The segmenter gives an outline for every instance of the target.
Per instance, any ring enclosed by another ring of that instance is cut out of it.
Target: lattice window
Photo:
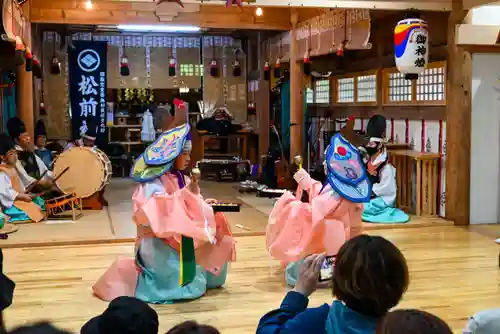
[[[389,73],[388,79],[389,83],[388,102],[410,102],[412,99],[412,80],[406,80],[404,74],[397,72]]]
[[[180,75],[183,76],[202,76],[203,74],[203,64],[180,64]]]
[[[306,88],[306,102],[307,104],[311,104],[314,103],[314,93],[313,89],[309,88]]]
[[[342,103],[354,102],[354,78],[342,78],[337,80],[337,102]]]
[[[315,103],[330,103],[330,83],[328,79],[323,79],[321,80],[316,80],[314,93]]]
[[[377,102],[377,77],[375,73],[371,75],[362,75],[357,77],[357,102]]]
[[[417,81],[416,101],[445,101],[445,67],[436,67],[434,68],[427,68],[422,75],[420,75]]]

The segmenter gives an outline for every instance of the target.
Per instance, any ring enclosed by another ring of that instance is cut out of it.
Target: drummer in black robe
[[[15,117],[8,120],[7,127],[9,134],[15,142],[18,153],[18,161],[16,165],[16,168],[23,184],[29,185],[37,181],[37,186],[47,189],[53,187],[53,175],[52,173],[45,164],[35,153],[35,146],[29,134],[26,130],[25,125],[19,118]]]

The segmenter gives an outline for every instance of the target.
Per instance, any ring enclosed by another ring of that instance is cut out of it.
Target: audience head
[[[409,274],[405,258],[398,248],[387,240],[379,236],[360,235],[347,241],[340,249],[337,255],[333,277],[333,292],[335,296],[353,310],[366,315],[377,317],[381,317],[399,302],[409,283]]]
[[[70,334],[70,332],[58,329],[51,324],[46,322],[42,322],[34,324],[20,327],[16,328],[9,332],[9,334]]]
[[[193,321],[187,321],[177,325],[168,331],[167,334],[220,334],[218,330],[213,327],[205,325],[200,325],[197,323]]]
[[[449,326],[441,319],[427,312],[418,310],[397,310],[387,314],[379,326],[377,330],[376,334],[398,334],[402,333],[409,334],[453,334]]]
[[[118,297],[112,301],[102,315],[96,317],[87,322],[81,329],[81,334],[157,334],[159,325],[158,317],[156,311],[143,301],[132,297]]]
[[[466,327],[462,333],[465,334],[496,334],[500,333],[500,307],[495,309],[488,309],[477,313],[469,319]]]

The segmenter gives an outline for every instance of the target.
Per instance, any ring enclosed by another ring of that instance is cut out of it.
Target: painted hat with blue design
[[[172,169],[175,160],[182,152],[191,151],[192,145],[191,140],[190,127],[187,121],[187,109],[185,103],[181,100],[175,98],[174,103],[176,106],[176,113],[172,123],[169,127],[169,129],[164,132],[150,145],[146,149],[135,162],[131,172],[131,177],[138,182],[147,182],[159,177]]]
[[[327,180],[333,190],[341,196],[350,201],[356,203],[368,202],[370,200],[372,191],[372,185],[368,178],[365,166],[359,150],[346,139],[340,132],[331,137],[331,141],[326,151],[325,161],[327,168]]]

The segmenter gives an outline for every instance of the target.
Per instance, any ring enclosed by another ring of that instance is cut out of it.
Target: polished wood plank
[[[500,271],[498,267],[499,246],[489,237],[455,226],[442,226],[407,229],[377,230],[370,232],[382,235],[393,241],[404,253],[408,261],[411,274],[410,288],[399,307],[419,307],[434,313],[446,320],[458,334],[468,316],[480,310],[491,307],[498,307],[498,297],[500,282]],[[133,254],[133,244],[91,245],[58,247],[20,248],[4,250],[6,272],[17,284],[13,306],[5,312],[8,327],[42,319],[48,319],[65,328],[77,331],[86,320],[103,311],[107,304],[92,296],[90,287],[117,256]],[[216,326],[225,334],[255,333],[255,327],[260,317],[267,311],[278,306],[287,289],[283,282],[283,273],[278,262],[269,258],[264,247],[264,236],[242,237],[237,239],[238,261],[232,264],[227,284],[224,289],[209,292],[204,298],[188,303],[154,306],[160,315],[161,333],[179,321],[191,319]],[[324,290],[313,294],[311,306],[319,305],[324,302],[331,302],[331,291]],[[489,228],[500,232],[499,226]]]

